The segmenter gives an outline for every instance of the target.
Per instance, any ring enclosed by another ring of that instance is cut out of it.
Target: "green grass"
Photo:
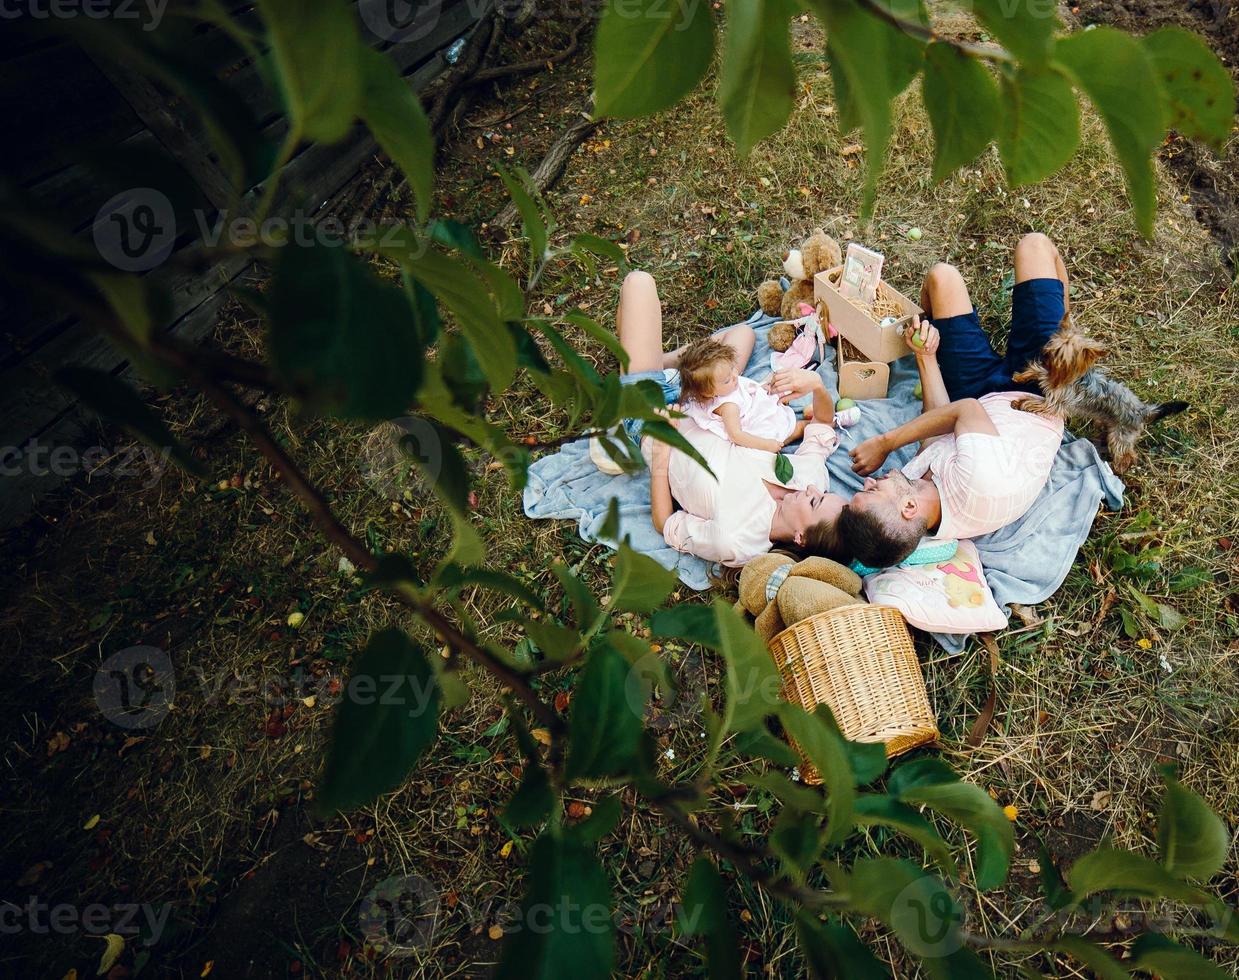
[[[748,316],[758,282],[777,271],[780,254],[819,224],[843,242],[856,238],[887,253],[887,278],[907,292],[937,259],[959,264],[1000,345],[1012,246],[1021,233],[1043,230],[1058,242],[1071,275],[1078,321],[1111,346],[1108,368],[1144,396],[1189,399],[1193,410],[1162,425],[1144,442],[1122,513],[1102,514],[1060,592],[1035,610],[1042,622],[1005,632],[992,734],[975,750],[963,742],[986,694],[986,654],[976,645],[954,658],[920,641],[928,687],[942,727],[942,756],[1018,813],[1015,870],[1002,891],[965,895],[973,927],[1013,935],[1036,920],[1035,833],[1067,860],[1109,834],[1122,846],[1151,849],[1160,762],[1167,761],[1233,825],[1239,818],[1239,748],[1232,709],[1239,630],[1238,590],[1239,492],[1235,438],[1239,302],[1214,249],[1165,177],[1155,241],[1138,240],[1098,121],[1086,112],[1081,153],[1059,175],[1037,187],[1007,190],[994,152],[937,187],[929,181],[930,138],[917,102],[905,97],[874,221],[862,227],[855,212],[862,174],[833,123],[830,88],[808,27],[796,28],[804,82],[791,126],[743,162],[735,160],[712,101],[703,95],[656,119],[602,126],[549,197],[565,235],[588,231],[628,242],[629,262],[658,278],[669,345]],[[493,962],[499,947],[487,934],[520,895],[525,834],[502,856],[508,837],[494,813],[516,787],[519,758],[508,734],[491,732],[502,712],[497,685],[469,670],[470,700],[445,718],[441,739],[408,785],[360,814],[318,825],[305,817],[328,729],[327,696],[296,704],[270,735],[271,707],[253,687],[264,678],[306,676],[324,691],[371,629],[397,622],[433,646],[427,631],[337,569],[337,557],[247,443],[228,432],[210,437],[214,479],[243,478],[226,491],[172,474],[148,493],[123,484],[66,496],[41,536],[18,542],[0,630],[12,657],[1,702],[8,718],[5,883],[43,859],[54,861],[33,890],[73,901],[175,901],[184,927],[177,948],[283,860],[305,887],[269,900],[254,931],[268,926],[311,976],[384,976],[386,968],[359,950],[356,901],[386,876],[418,874],[441,896],[433,944],[392,965],[398,974],[452,975]],[[431,569],[447,548],[451,523],[415,482],[408,495],[375,493],[362,471],[383,442],[364,430],[305,420],[279,404],[265,406],[269,423],[327,491],[350,529]],[[655,817],[631,808],[601,849],[621,911],[620,961],[624,975],[681,976],[701,972],[700,957],[665,925],[694,850]],[[533,163],[590,87],[580,65],[477,107],[470,121],[483,121],[529,99],[535,107],[476,151],[471,128],[439,179],[445,212],[476,225],[504,203],[494,167]],[[491,565],[518,573],[558,602],[551,562],[565,560],[605,592],[610,555],[577,539],[574,524],[526,521],[504,475],[475,453],[476,521]],[[140,743],[98,717],[89,692],[94,669],[109,653],[141,641],[165,647],[179,667],[176,710]],[[800,976],[787,912],[742,881],[730,893],[738,939],[754,975]],[[621,273],[563,269],[544,281],[531,304],[610,318]],[[528,384],[487,403],[489,417],[538,440],[564,434],[567,419],[545,410]],[[691,775],[701,758],[700,724],[682,702],[661,710],[659,739],[668,775]],[[15,947],[50,975],[88,968],[100,945],[78,934],[51,946],[24,935]],[[670,642],[664,651],[686,690],[719,696],[719,663],[698,649]],[[707,821],[730,807],[743,833],[763,837],[770,799],[737,786],[713,799]],[[512,645],[521,635],[489,595],[473,595],[468,607],[488,638]],[[198,402],[179,396],[167,401],[182,432],[200,432],[213,418]],[[1181,614],[1183,625],[1171,631],[1141,610],[1128,585]],[[258,326],[237,311],[221,335],[234,348],[257,344]],[[181,962],[187,976],[228,947],[211,934]],[[895,942],[871,929],[869,936],[902,976],[914,970]],[[872,847],[918,858],[905,841],[873,833]],[[521,241],[493,243],[516,273],[525,251]],[[579,337],[586,357],[610,371],[608,355]],[[69,749],[48,758],[47,740],[63,730]],[[547,690],[572,692],[571,678],[551,678]],[[295,608],[308,617],[298,631],[284,623]],[[1221,886],[1234,903],[1233,864]]]

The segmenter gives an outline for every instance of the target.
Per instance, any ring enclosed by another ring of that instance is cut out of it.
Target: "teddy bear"
[[[842,254],[838,243],[819,227],[801,243],[800,247],[786,252],[783,257],[783,270],[792,285],[785,292],[777,279],[764,281],[758,288],[757,295],[759,307],[769,316],[780,316],[785,322],[799,317],[801,304],[812,306],[814,295],[813,277],[818,273],[842,264]],[[790,344],[796,333],[793,326],[785,341]]]
[[[746,564],[740,574],[738,607],[755,617],[754,630],[766,643],[788,626],[817,613],[865,601],[859,597],[863,582],[855,572],[832,560],[815,556],[798,561],[776,552],[757,557]]]

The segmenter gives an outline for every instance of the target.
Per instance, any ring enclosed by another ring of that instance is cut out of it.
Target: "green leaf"
[[[569,746],[564,775],[569,779],[606,777],[623,774],[633,763],[641,734],[644,703],[639,697],[633,697],[633,690],[642,690],[642,685],[629,685],[630,666],[626,658],[608,642],[594,646],[581,673],[571,705]]]
[[[656,637],[680,639],[715,649],[720,648],[721,640],[714,608],[709,605],[683,603],[668,609],[657,610],[652,616],[649,623],[652,635]]]
[[[1223,970],[1199,953],[1180,945],[1157,933],[1149,933],[1139,937],[1133,945],[1130,958],[1127,962],[1128,967],[1153,974],[1162,980],[1225,980],[1233,975]]]
[[[667,569],[648,556],[635,551],[626,543],[621,543],[615,563],[612,584],[612,596],[608,608],[609,612],[627,612],[647,613],[661,605],[678,583],[679,579],[675,572]]]
[[[530,262],[529,273],[531,277],[535,274],[547,255],[548,236],[546,222],[541,209],[526,189],[523,172],[521,181],[500,169],[499,175],[522,218],[523,229],[530,246]]]
[[[849,925],[836,921],[821,922],[809,912],[801,910],[796,913],[796,927],[800,950],[809,974],[817,980],[889,980],[891,974]]]
[[[689,456],[706,470],[709,475],[714,476],[713,472],[705,460],[697,450],[677,429],[662,418],[645,418],[642,428],[642,433],[667,444]]]
[[[440,690],[424,653],[401,629],[389,628],[373,634],[354,665],[336,711],[317,802],[320,813],[326,814],[359,808],[399,786],[437,733]]]
[[[820,815],[795,808],[784,807],[770,831],[769,842],[771,848],[784,862],[787,873],[797,881],[803,883],[805,879],[805,873],[812,867],[823,850],[824,840],[819,824]]]
[[[1115,892],[1125,895],[1147,898],[1167,898],[1198,906],[1208,904],[1213,900],[1208,894],[1183,882],[1160,865],[1138,854],[1104,846],[1079,858],[1068,871],[1067,880],[1078,901],[1100,892]]]
[[[956,876],[957,867],[945,842],[931,824],[913,808],[886,795],[864,794],[856,798],[853,805],[853,814],[856,823],[865,826],[885,826],[897,830],[920,844],[945,875]]]
[[[740,966],[741,960],[735,938],[735,930],[727,915],[727,884],[709,858],[701,855],[694,863],[690,871],[678,913],[680,927],[684,936],[705,937],[708,973],[712,980],[725,980],[742,976]]]
[[[587,392],[593,394],[602,384],[602,380],[593,365],[586,361],[566,339],[547,320],[533,319],[528,322],[545,336],[570,370],[586,385]]]
[[[791,480],[794,474],[794,470],[790,460],[786,454],[781,452],[776,454],[774,466],[774,476],[782,483],[786,483]]]
[[[526,926],[512,933],[505,944],[495,976],[501,980],[578,980],[582,977],[607,977],[613,972],[615,958],[611,892],[607,877],[592,849],[569,834],[560,836],[546,830],[535,842],[529,854],[525,896],[522,902],[520,922]]]
[[[1001,119],[1001,110],[998,90],[990,74],[980,62],[964,54],[950,44],[935,42],[927,47],[923,97],[935,136],[933,179],[939,182],[960,167],[972,162],[988,145],[997,133]]]
[[[613,241],[593,234],[583,233],[575,236],[569,241],[568,248],[576,254],[584,253],[592,254],[609,259],[617,264],[621,270],[627,268],[627,256],[623,249]],[[607,331],[614,338],[614,333]]]
[[[1045,4],[1014,2],[1010,0],[975,0],[968,8],[1019,61],[1035,65],[1043,63],[1050,57],[1054,30],[1058,23],[1052,7]]]
[[[1169,584],[1169,590],[1173,593],[1188,592],[1212,583],[1213,577],[1208,569],[1198,566],[1193,566],[1182,569],[1171,577]]]
[[[429,123],[418,97],[387,56],[363,47],[358,58],[363,80],[361,115],[378,143],[403,173],[414,193],[419,221],[425,221],[433,202],[433,189],[435,144]]]
[[[321,411],[346,418],[378,420],[401,416],[411,405],[422,380],[424,353],[415,313],[402,289],[379,281],[363,261],[340,247],[290,244],[278,251],[268,305],[270,350],[275,369],[284,382],[304,393],[308,403]]]
[[[1067,887],[1053,857],[1045,843],[1038,838],[1038,860],[1040,867],[1039,875],[1043,894],[1048,905],[1056,911],[1074,904],[1075,898]]]
[[[600,117],[633,118],[661,111],[675,104],[696,86],[708,69],[714,49],[714,26],[709,4],[687,0],[608,0],[595,36],[595,114]]]
[[[1186,618],[1174,608],[1164,603],[1156,603],[1157,622],[1164,628],[1172,632],[1179,630],[1187,623]]]
[[[90,409],[105,419],[117,423],[129,434],[156,449],[168,452],[172,459],[189,472],[201,476],[205,475],[205,470],[174,437],[163,421],[147,406],[133,389],[114,376],[99,370],[73,365],[58,370],[53,377],[55,381],[68,389]]]
[[[792,0],[751,0],[727,7],[725,48],[721,64],[718,98],[728,130],[740,156],[745,158],[759,141],[781,129],[790,115],[795,103],[796,75],[789,44],[788,21],[798,10]]]
[[[1207,880],[1221,870],[1229,851],[1230,837],[1223,822],[1196,793],[1184,786],[1168,773],[1164,775],[1166,791],[1159,818],[1157,838],[1162,865],[1175,876]]]
[[[341,0],[323,0],[308,5],[295,0],[261,0],[259,6],[268,30],[285,100],[294,125],[306,139],[329,143],[343,139],[362,107],[362,73],[359,65],[360,55],[364,48],[359,38],[350,6]]]
[[[548,660],[555,662],[563,662],[575,654],[580,644],[580,635],[578,631],[547,619],[529,620],[524,622],[526,633]]]
[[[1061,73],[1049,68],[1038,70],[1022,66],[1011,76],[1002,77],[1003,124],[999,133],[999,151],[1009,184],[1015,187],[1040,181],[1062,167],[1074,155],[1079,139],[1079,110],[1070,83]]]
[[[827,812],[828,820],[826,842],[827,846],[837,846],[848,836],[854,827],[853,804],[855,797],[855,780],[841,736],[835,728],[819,715],[807,713],[798,705],[783,701],[778,704],[778,715],[786,731],[817,770],[827,791]]]
[[[857,908],[889,926],[908,950],[927,961],[950,956],[961,948],[963,941],[959,933],[963,914],[941,880],[909,862],[891,858],[860,858],[852,867],[850,890]]]
[[[762,758],[789,769],[800,764],[800,760],[796,754],[785,742],[776,738],[763,728],[755,728],[738,734],[733,743],[735,753],[739,758],[756,757]],[[821,801],[820,796],[816,801],[820,807]]]
[[[501,392],[512,380],[516,362],[516,345],[503,320],[499,317],[495,297],[485,278],[477,274],[469,260],[461,255],[449,256],[437,251],[407,245],[392,251],[392,257],[401,262],[411,276],[419,282],[450,309],[492,387]]]
[[[780,698],[781,679],[764,644],[728,602],[717,598],[713,604],[716,625],[720,640],[720,650],[726,663],[726,677],[725,681],[727,732],[738,732],[757,727],[783,703]]]
[[[967,947],[962,947],[941,957],[928,957],[923,959],[925,970],[931,980],[994,980],[995,974],[980,958],[977,954]]]
[[[593,804],[593,812],[584,820],[568,831],[575,839],[585,844],[593,844],[614,831],[622,814],[622,805],[620,797],[614,795],[605,797]]]
[[[564,315],[564,319],[579,327],[588,335],[601,343],[614,353],[619,361],[621,370],[627,371],[629,356],[620,343],[617,334],[581,312],[575,310]]]
[[[854,774],[856,785],[861,786],[871,783],[884,773],[888,766],[885,743],[879,742],[866,742],[852,741],[844,738],[845,751]],[[818,705],[817,714],[829,713],[829,709],[824,705]],[[838,730],[832,714],[829,721]]]
[[[1056,52],[1058,59],[1069,69],[1101,114],[1125,175],[1127,188],[1139,228],[1146,237],[1151,237],[1156,206],[1156,180],[1152,157],[1165,131],[1160,93],[1152,61],[1138,41],[1124,32],[1109,27],[1096,27],[1070,36],[1058,42]],[[1151,88],[1137,98],[1133,97],[1132,84],[1137,79]]]
[[[1072,936],[1064,936],[1055,941],[1052,947],[1055,951],[1069,955],[1085,966],[1101,980],[1129,980],[1130,974],[1122,965],[1102,949],[1080,937]]]
[[[825,809],[825,802],[820,792],[806,785],[794,782],[781,772],[772,769],[768,769],[764,772],[744,777],[743,781],[750,785],[764,790],[776,798],[787,809],[805,812],[822,813]],[[793,754],[789,765],[794,766],[797,760]],[[741,738],[753,733],[744,733]],[[775,744],[784,745],[780,742]]]
[[[555,804],[555,797],[550,785],[546,770],[535,759],[528,759],[524,765],[521,782],[516,792],[509,800],[502,813],[503,820],[514,827],[525,827],[536,826],[548,818]]]
[[[1178,27],[1166,27],[1142,38],[1140,42],[1151,60],[1163,94],[1167,124],[1187,137],[1203,139],[1220,152],[1230,135],[1234,119],[1236,85],[1230,73],[1200,36]]]
[[[825,25],[828,36],[828,53],[837,93],[841,93],[840,127],[846,122],[859,124],[863,131],[866,162],[866,175],[861,208],[862,221],[871,216],[891,134],[890,102],[915,75],[921,54],[919,43],[863,9],[853,0],[812,0],[810,5]]]
[[[490,569],[460,566],[453,563],[447,563],[438,570],[433,581],[434,586],[459,590],[463,586],[476,586],[493,591],[500,592],[527,604],[538,610],[546,610],[542,600],[528,585],[511,575]]]
[[[973,784],[962,782],[954,771],[938,759],[926,758],[903,764],[894,770],[888,783],[889,794],[906,803],[924,804],[960,824],[977,838],[976,884],[979,889],[988,890],[999,886],[1006,878],[1014,845],[1014,835],[1011,823],[1003,812],[984,790]]]
[[[573,608],[579,630],[583,630],[592,626],[600,612],[600,607],[585,582],[561,562],[553,562],[552,571],[560,582]]]

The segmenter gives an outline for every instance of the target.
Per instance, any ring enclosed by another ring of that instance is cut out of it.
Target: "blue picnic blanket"
[[[1124,487],[1089,441],[1066,434],[1047,483],[1029,511],[1015,523],[975,540],[988,583],[999,605],[1038,603],[1053,594],[1064,580],[1079,549],[1087,537],[1101,501],[1112,511],[1122,505]],[[628,535],[631,546],[674,570],[689,588],[708,589],[709,562],[669,548],[651,523],[648,474],[609,476],[600,472],[590,460],[587,440],[579,440],[533,462],[523,497],[524,513],[531,518],[576,519],[581,538],[596,542],[612,496],[619,501],[621,538]],[[862,401],[860,422],[849,428],[839,428],[840,446],[828,461],[831,491],[848,496],[860,488],[863,479],[852,472],[849,451],[864,439],[896,427],[919,413],[922,405],[913,393],[919,378],[913,356],[892,363],[888,398]],[[754,328],[758,341],[744,375],[762,382],[770,373],[769,327],[779,319],[756,312],[745,322]],[[832,394],[837,399],[837,375],[832,352],[818,370]],[[963,650],[966,636],[935,634],[936,641],[951,654]],[[884,469],[905,464],[913,457],[916,447],[908,446],[891,455]]]

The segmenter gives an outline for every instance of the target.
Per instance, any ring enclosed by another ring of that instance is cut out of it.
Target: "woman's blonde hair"
[[[688,402],[705,402],[712,398],[716,370],[719,363],[735,364],[736,353],[734,348],[712,337],[705,337],[697,340],[688,345],[680,356],[679,365],[681,388],[681,400]]]

